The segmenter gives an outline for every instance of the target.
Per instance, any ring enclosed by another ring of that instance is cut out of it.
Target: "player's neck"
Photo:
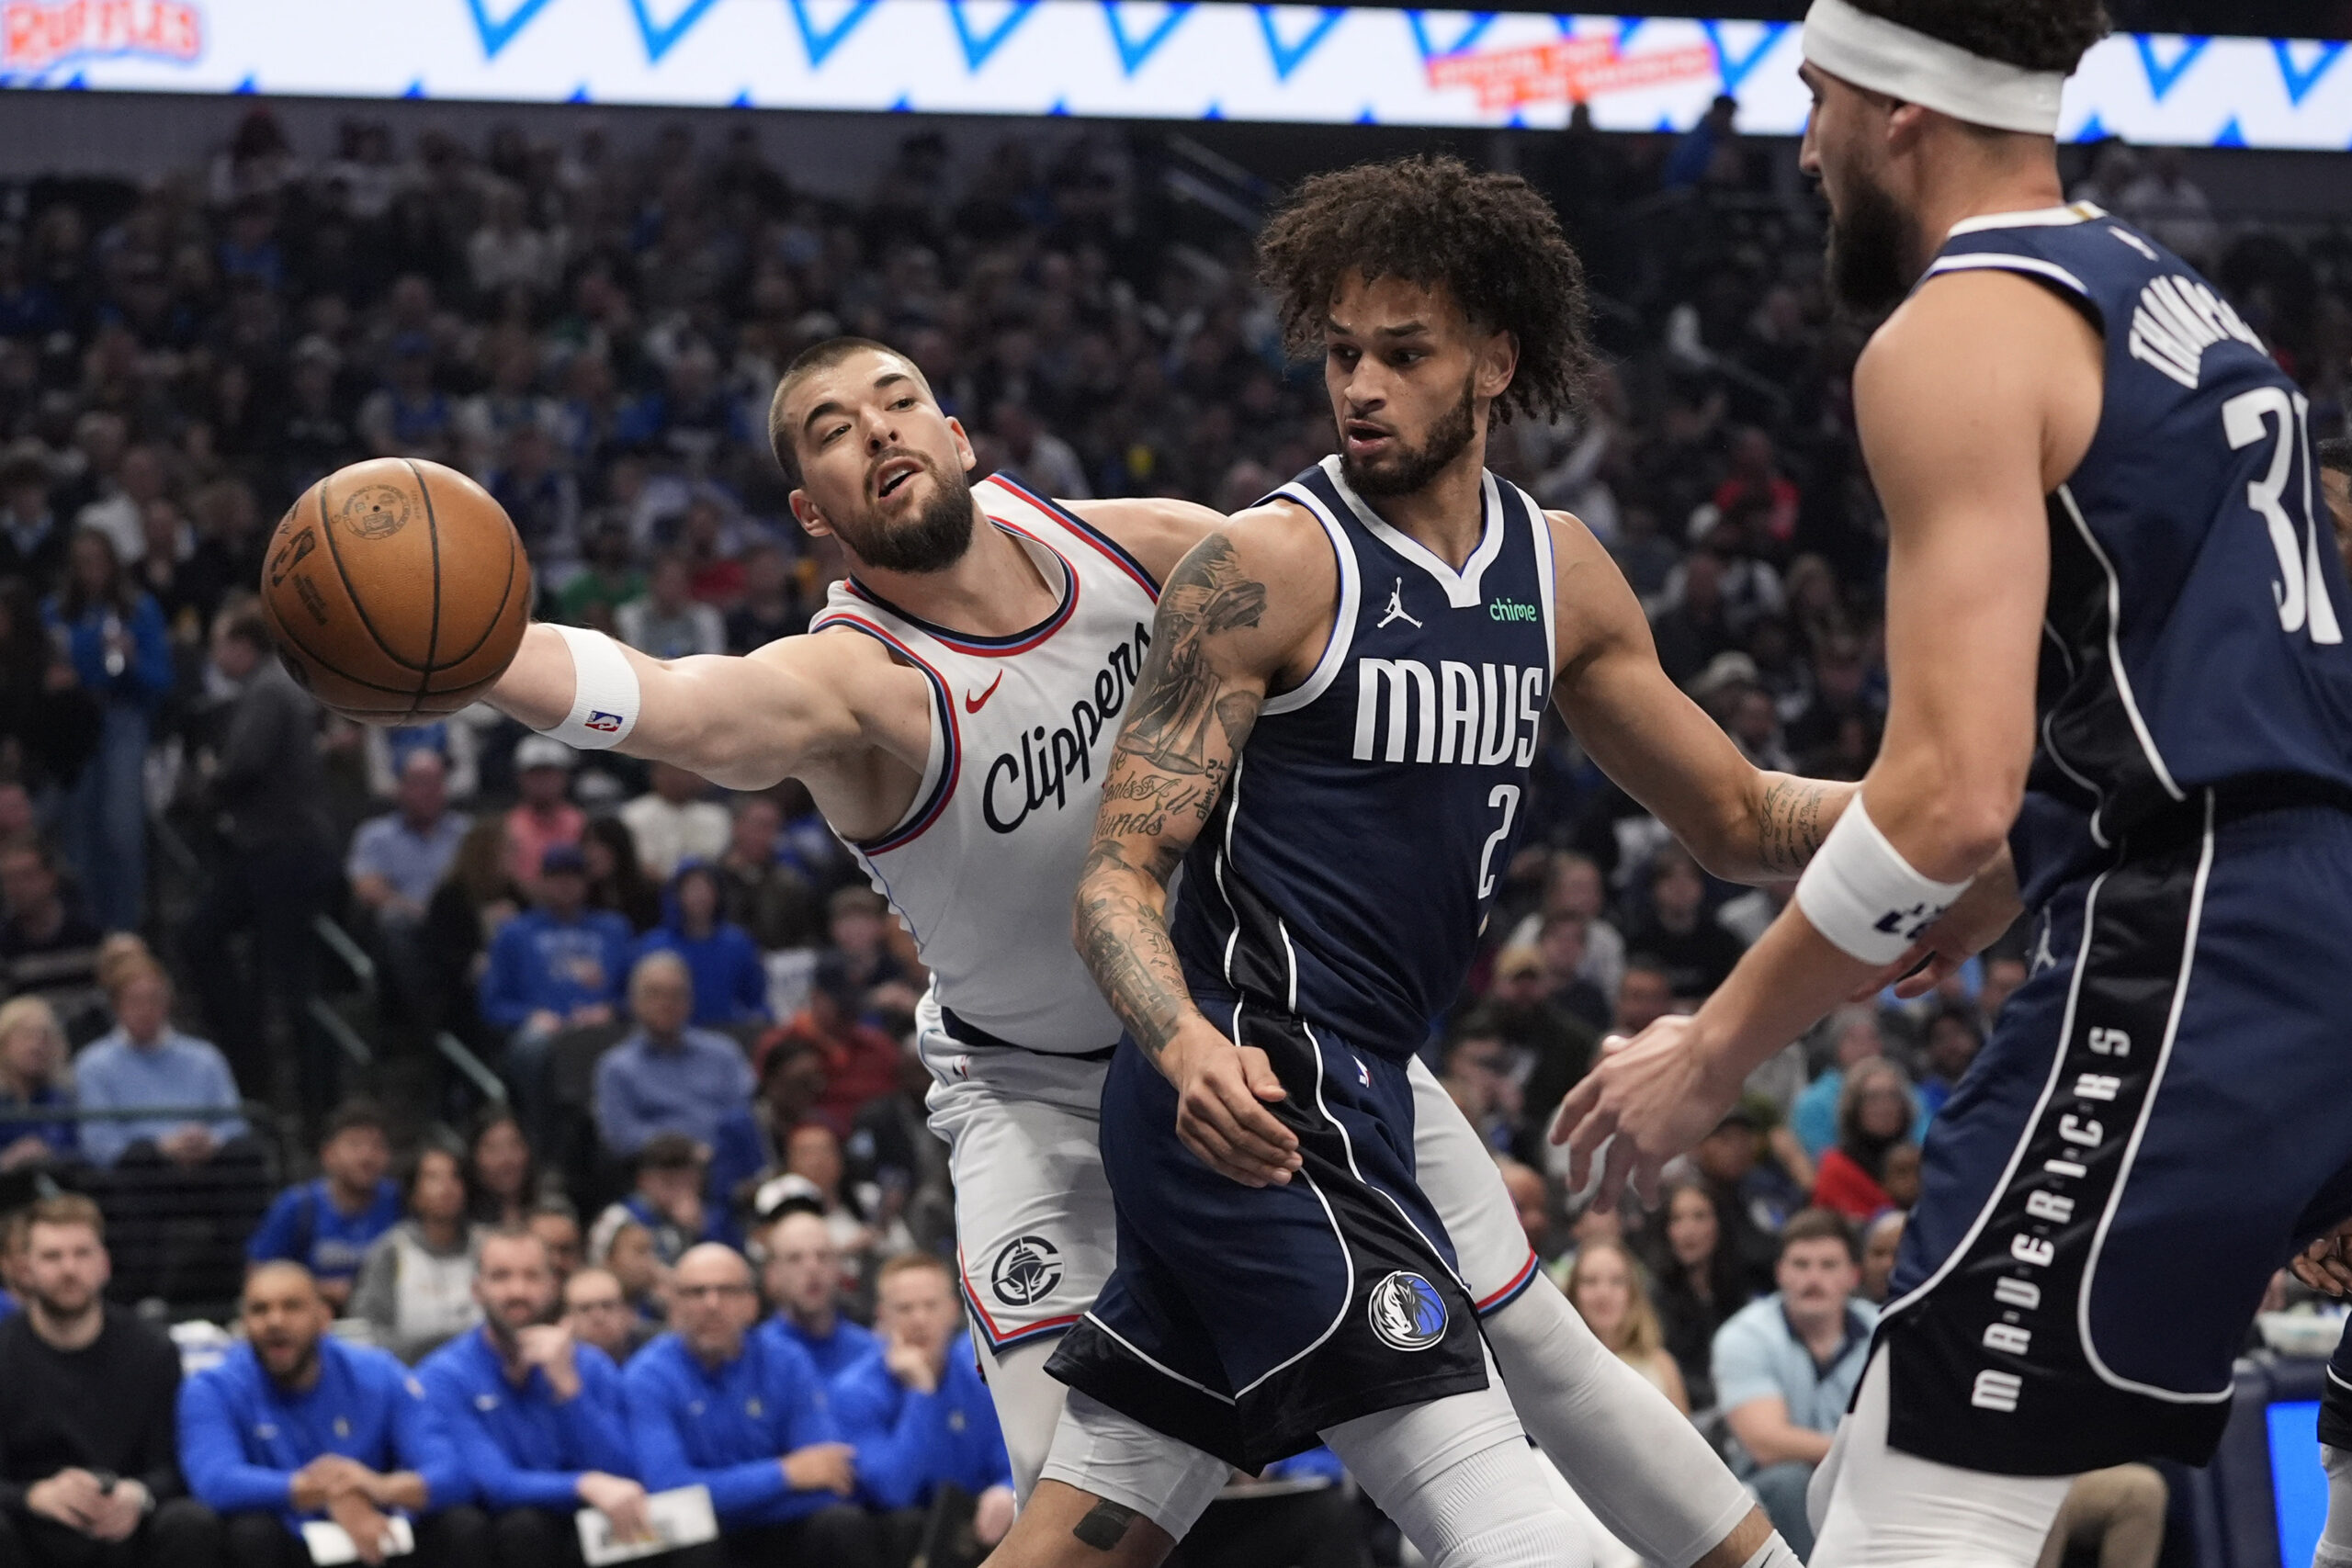
[[[1016,635],[1054,614],[1058,592],[1013,536],[978,513],[977,501],[975,524],[969,546],[958,560],[938,572],[893,572],[860,563],[855,574],[859,581],[896,606],[933,624],[978,637]]]
[[[1406,493],[1363,497],[1365,502],[1388,525],[1424,546],[1456,570],[1462,569],[1479,544],[1485,529],[1483,439],[1474,439],[1443,468],[1419,489]]]
[[[2064,204],[2064,193],[2049,144],[2020,137],[1984,138],[1956,129],[1951,143],[1925,172],[1915,208],[1918,226],[1916,239],[1922,265],[1941,248],[1955,225],[1973,217],[2043,209]]]

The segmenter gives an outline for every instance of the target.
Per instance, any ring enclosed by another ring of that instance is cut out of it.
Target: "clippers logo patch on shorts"
[[[1404,1352],[1427,1349],[1443,1338],[1448,1321],[1445,1302],[1428,1280],[1412,1272],[1392,1271],[1373,1289],[1368,1301],[1368,1319],[1374,1335],[1390,1347]]]
[[[1001,1248],[990,1269],[989,1280],[992,1292],[1007,1306],[1023,1307],[1032,1305],[1049,1295],[1064,1278],[1064,1267],[1058,1248],[1045,1237],[1032,1235],[1020,1236]]]

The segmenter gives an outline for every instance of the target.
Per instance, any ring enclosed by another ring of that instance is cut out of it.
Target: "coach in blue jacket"
[[[887,1512],[926,1508],[943,1485],[957,1485],[976,1499],[975,1531],[981,1545],[993,1547],[1012,1523],[1014,1495],[1009,1459],[989,1392],[978,1371],[949,1268],[933,1254],[913,1253],[890,1259],[878,1273],[876,1323],[883,1344],[833,1380],[831,1387],[840,1429],[855,1451],[860,1493],[872,1506]]]
[[[500,1568],[568,1568],[582,1562],[573,1514],[582,1504],[605,1513],[618,1537],[633,1540],[646,1530],[645,1490],[636,1480],[620,1373],[606,1355],[553,1322],[559,1286],[543,1241],[526,1227],[493,1232],[479,1247],[473,1291],[484,1323],[433,1353],[417,1370],[430,1404],[490,1517],[491,1541]]]
[[[332,1313],[309,1272],[298,1264],[275,1261],[257,1268],[247,1280],[240,1310],[247,1340],[183,1384],[177,1407],[181,1465],[192,1494],[223,1517],[229,1559],[240,1568],[306,1568],[310,1559],[298,1531],[306,1520],[330,1518],[349,1532],[363,1562],[379,1563],[389,1514],[410,1516],[421,1560],[459,1568],[488,1568],[485,1522],[452,1445],[434,1416],[420,1383],[390,1353],[328,1338]]]
[[[857,1490],[852,1450],[840,1441],[821,1380],[804,1352],[750,1333],[759,1309],[751,1268],[741,1256],[721,1244],[706,1243],[687,1250],[672,1273],[670,1331],[639,1350],[624,1373],[639,1477],[653,1491],[702,1483],[711,1495],[730,1562],[743,1565],[801,1562],[833,1568],[878,1568],[877,1540],[872,1521],[849,1501]]]

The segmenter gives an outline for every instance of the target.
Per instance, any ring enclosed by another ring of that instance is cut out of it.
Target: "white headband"
[[[1804,25],[1803,53],[1807,61],[1850,84],[1933,109],[1970,123],[2016,132],[2054,137],[2058,127],[2064,73],[2031,71],[1983,57],[1906,27],[1861,11],[1847,0],[1813,0]]]

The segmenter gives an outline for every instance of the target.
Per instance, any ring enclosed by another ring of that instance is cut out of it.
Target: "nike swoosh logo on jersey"
[[[992,696],[1003,680],[1003,672],[1000,671],[997,678],[976,698],[967,692],[963,699],[967,715],[977,715]]]

